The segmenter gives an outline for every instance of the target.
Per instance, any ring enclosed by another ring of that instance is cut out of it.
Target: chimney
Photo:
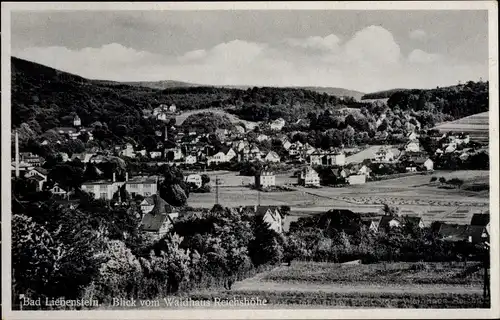
[[[164,141],[168,141],[168,137],[167,126],[165,126],[164,131]]]
[[[129,180],[129,176],[127,171],[125,174],[125,181],[128,181]]]
[[[113,171],[112,182],[116,182],[116,173],[114,172]]]
[[[15,176],[18,177],[19,177],[19,145],[18,132],[16,129],[15,134]]]

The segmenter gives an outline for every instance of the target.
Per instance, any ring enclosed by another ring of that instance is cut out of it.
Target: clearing
[[[206,112],[211,112],[217,114],[221,114],[225,115],[229,118],[232,123],[241,123],[245,124],[246,129],[249,130],[253,130],[258,124],[258,122],[254,122],[245,120],[243,120],[234,115],[229,113],[221,109],[212,108],[208,109],[203,109],[195,110],[184,112],[176,117],[176,124],[177,126],[182,125],[182,124],[186,118],[193,114],[201,113]]]

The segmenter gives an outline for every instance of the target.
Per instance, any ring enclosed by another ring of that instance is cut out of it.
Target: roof
[[[487,226],[490,221],[490,217],[489,213],[481,214],[482,213],[477,213],[473,215],[473,216],[470,223],[473,226]]]
[[[465,239],[464,235],[466,231],[468,225],[450,224],[443,223],[443,225],[442,223],[438,232],[439,236],[445,240],[452,241],[461,241]]]
[[[393,220],[400,222],[400,218],[399,220],[398,217],[388,216],[382,216],[379,221],[379,226],[383,228],[389,227],[389,222]]]
[[[48,170],[45,169],[40,167],[36,167],[32,170],[34,170],[44,175],[47,175],[48,174]]]
[[[156,184],[157,181],[155,177],[134,177],[125,182],[127,183],[126,184],[148,184]]]
[[[257,206],[255,207],[254,208],[255,212],[257,216],[264,216],[267,212],[269,210],[273,210],[271,211],[278,210],[279,212],[279,208],[275,206]]]
[[[43,181],[46,179],[38,175],[34,175],[28,178],[29,179],[39,181]]]
[[[154,194],[154,195],[150,196],[151,200],[148,200],[153,202],[154,206],[153,210],[150,213],[154,215],[172,213],[176,210],[158,195]]]

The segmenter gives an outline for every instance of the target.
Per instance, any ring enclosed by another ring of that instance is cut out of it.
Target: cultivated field
[[[313,307],[330,307],[334,308],[355,307],[429,308],[482,308],[482,277],[479,271],[466,272],[463,264],[431,263],[396,263],[361,265],[346,265],[330,263],[302,262],[295,262],[290,266],[282,266],[236,283],[230,291],[197,293],[191,295],[191,299],[212,300],[216,297],[237,298],[253,298],[266,299],[270,308],[297,305]],[[473,269],[473,264],[468,264],[469,270]]]
[[[227,112],[221,109],[215,109],[211,108],[209,109],[203,109],[195,110],[184,112],[176,117],[176,124],[177,126],[182,125],[182,124],[187,117],[193,114],[205,112],[211,112],[217,114],[223,114],[227,116],[233,124],[234,123],[244,123],[246,127],[246,128],[251,130],[256,126],[259,124],[256,122],[249,121],[240,119],[234,115]]]
[[[371,159],[375,158],[375,155],[378,150],[382,147],[387,147],[391,150],[395,157],[396,158],[398,158],[401,153],[399,149],[392,146],[375,145],[367,148],[355,154],[346,157],[346,163],[360,163],[364,160],[367,159]]]
[[[471,140],[482,142],[488,142],[489,138],[489,112],[483,112],[456,120],[454,121],[442,123],[433,128],[436,129],[443,133],[452,131],[455,132],[460,132],[469,133]]]
[[[338,188],[331,187],[309,188],[294,186],[295,191],[281,192],[260,192],[260,201],[261,205],[290,205],[292,217],[323,212],[332,209],[348,209],[359,213],[378,212],[382,207],[384,203],[399,207],[404,214],[419,215],[423,217],[426,224],[438,220],[456,223],[468,223],[474,213],[485,211],[489,208],[489,194],[487,190],[479,192],[463,190],[469,183],[489,183],[489,171],[456,171],[452,172],[438,171],[428,175],[418,175],[394,179],[372,182],[360,185]],[[258,191],[241,186],[241,180],[246,180],[253,184],[252,177],[242,177],[233,172],[217,172],[223,182],[219,189],[219,203],[224,206],[233,206],[257,205],[259,198]],[[188,204],[193,207],[211,208],[215,202],[215,189],[209,194],[190,194]],[[465,182],[461,189],[441,189],[439,184],[429,184],[431,176],[461,179]],[[296,181],[289,175],[285,174],[276,177],[278,185]],[[293,220],[298,218],[288,217]]]

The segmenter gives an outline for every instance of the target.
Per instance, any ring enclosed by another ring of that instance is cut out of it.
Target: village
[[[107,150],[93,148],[84,152],[69,154],[62,152],[57,154],[62,163],[76,161],[82,164],[84,169],[89,165],[101,164],[113,157],[125,160],[133,159],[149,167],[174,166],[182,169],[185,181],[193,192],[219,192],[219,188],[224,186],[217,177],[212,182],[207,174],[214,170],[240,168],[242,164],[257,164],[253,178],[246,186],[259,192],[291,187],[320,188],[324,185],[342,187],[358,185],[384,178],[433,173],[435,159],[448,154],[463,160],[478,152],[477,147],[472,149],[469,135],[417,130],[408,133],[403,144],[324,149],[311,147],[310,143],[290,140],[293,133],[286,134],[281,132],[287,123],[282,118],[266,123],[266,129],[256,133],[237,124],[232,130],[218,128],[212,133],[202,133],[171,124],[170,118],[177,113],[175,106],[161,105],[144,115],[166,123],[163,132],[156,132],[158,139],[157,148],[149,152],[137,145],[130,143]],[[96,170],[101,179],[82,182],[80,190],[90,194],[96,199],[111,201],[116,205],[134,207],[141,219],[140,230],[160,238],[168,232],[179,215],[179,210],[166,202],[159,194],[160,175],[141,175],[131,176],[127,170],[120,180],[113,171],[112,177],[104,177],[102,171]],[[64,204],[74,208],[78,205],[78,199],[74,197],[75,191],[48,179],[48,170],[44,168],[44,158],[31,152],[19,152],[16,140],[16,153],[12,163],[12,171],[16,177],[24,177],[32,183],[37,191],[49,191]],[[489,214],[476,213],[469,225],[441,224],[438,231],[442,237],[451,241],[466,240],[476,242],[489,235]],[[273,231],[284,233],[288,227],[284,228],[287,217],[279,206],[263,206],[260,202],[256,205],[244,207],[263,217]],[[383,230],[395,226],[400,226],[410,219],[423,228],[422,217],[399,217],[385,216],[381,208],[380,216],[363,218],[364,223],[372,231]],[[73,126],[53,128],[64,140],[54,142],[59,144],[86,136],[88,142],[93,139],[92,128],[83,126],[80,118],[76,114],[73,119]],[[295,182],[277,183],[275,171],[291,172]],[[437,147],[433,154],[426,152],[419,141],[432,140]],[[132,197],[128,202],[119,198],[122,189]],[[272,149],[278,141],[281,155]],[[478,214],[482,216],[480,226],[476,224]],[[46,146],[50,141],[44,140],[39,143]],[[274,143],[270,149],[268,143],[271,139]]]

